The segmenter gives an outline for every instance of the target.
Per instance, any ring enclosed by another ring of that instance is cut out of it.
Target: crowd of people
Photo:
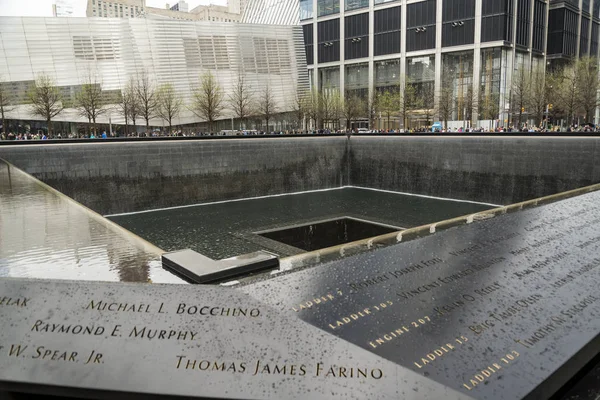
[[[253,130],[207,132],[188,130],[179,130],[171,132],[162,131],[142,132],[136,132],[125,135],[103,131],[97,133],[91,132],[82,134],[57,132],[54,136],[44,132],[36,133],[8,133],[0,132],[0,140],[14,141],[60,139],[103,139],[119,137],[137,138],[148,137],[190,137],[213,136],[243,136],[266,135],[311,135],[344,134],[348,135],[355,134],[412,134],[437,133],[441,134],[462,133],[521,133],[582,132],[587,133],[596,132],[600,133],[600,125],[576,125],[561,129],[557,127],[549,129],[525,125],[519,128],[512,126],[506,127],[486,128],[482,127],[474,128],[465,128],[461,127],[436,129],[424,128],[392,130],[340,129],[296,130],[274,131],[270,132]]]

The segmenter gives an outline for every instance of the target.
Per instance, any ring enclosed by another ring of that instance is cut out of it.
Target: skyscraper
[[[73,5],[70,0],[56,0],[56,3],[52,5],[53,9],[53,16],[56,17],[69,17],[73,15]]]

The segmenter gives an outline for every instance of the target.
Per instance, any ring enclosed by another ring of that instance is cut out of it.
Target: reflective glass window
[[[466,120],[469,108],[476,103],[472,98],[473,94],[473,51],[464,51],[466,52],[449,53],[443,54],[443,80],[442,85],[447,86],[452,89],[452,120]]]
[[[345,10],[351,10],[368,7],[369,3],[369,0],[347,0],[345,4]]]
[[[330,67],[328,68],[321,68],[317,71],[319,71],[319,85],[321,90],[326,89],[339,89],[340,83],[340,67]]]
[[[390,60],[378,61],[374,63],[375,73],[375,86],[378,90],[383,91],[387,90],[390,88],[399,86],[400,78],[400,59],[392,59]]]
[[[318,16],[330,15],[331,14],[339,13],[339,0],[318,0]]]
[[[415,57],[407,59],[407,67],[406,71],[407,77],[407,81],[419,87],[435,82],[435,55],[428,55],[430,56]]]
[[[481,49],[481,67],[479,97],[479,111],[481,119],[497,119],[500,111],[500,99],[501,85],[506,75],[507,53],[500,48]],[[529,57],[525,53],[524,59],[529,67]]]
[[[300,3],[300,20],[302,20],[309,19],[313,17],[313,1],[311,0],[301,0]]]
[[[345,77],[345,89],[348,90],[368,88],[368,63],[363,63],[359,64],[355,64],[346,66]]]

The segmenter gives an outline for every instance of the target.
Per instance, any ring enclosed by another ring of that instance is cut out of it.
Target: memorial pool
[[[351,217],[401,228],[409,228],[490,209],[493,205],[462,201],[416,196],[358,188],[341,188],[338,189],[227,202],[111,216],[107,218],[166,251],[172,251],[189,248],[214,259],[226,258],[263,249],[273,252],[283,257],[304,252],[300,249],[282,245],[275,241],[259,236],[258,232],[340,217]]]

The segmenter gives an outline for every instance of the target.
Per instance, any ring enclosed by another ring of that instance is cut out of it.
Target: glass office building
[[[538,68],[552,62],[585,55],[598,56],[600,35],[600,0],[331,0],[299,0],[299,14],[303,30],[306,56],[312,85],[320,88],[320,68],[348,71],[354,63],[367,67],[369,93],[396,88],[410,81],[419,93],[429,86],[434,86],[438,95],[443,84],[452,85],[454,103],[451,127],[464,126],[465,119],[482,117],[479,107],[469,110],[468,87],[473,88],[480,100],[497,104],[499,125],[508,124],[512,78],[518,68]],[[345,81],[349,74],[340,74],[339,86],[343,91],[356,89],[354,81]]]
[[[173,124],[178,125],[202,122],[186,107],[191,104],[193,90],[198,87],[202,74],[212,72],[227,97],[241,74],[252,92],[258,93],[269,85],[279,112],[283,112],[294,103],[297,90],[307,90],[309,85],[301,28],[296,26],[254,25],[172,20],[109,18],[48,18],[0,17],[0,84],[4,86],[17,106],[6,115],[9,120],[40,120],[31,114],[31,107],[25,103],[25,93],[39,74],[49,75],[62,92],[65,111],[56,116],[54,121],[87,122],[74,107],[74,97],[91,73],[104,92],[112,98],[122,92],[130,79],[146,73],[154,87],[171,83],[185,105]],[[100,116],[98,123],[124,124],[124,118],[115,109]],[[154,117],[150,122],[150,126],[164,126],[164,121]],[[234,118],[233,112],[225,108],[221,119]],[[137,125],[145,125],[139,118]]]

